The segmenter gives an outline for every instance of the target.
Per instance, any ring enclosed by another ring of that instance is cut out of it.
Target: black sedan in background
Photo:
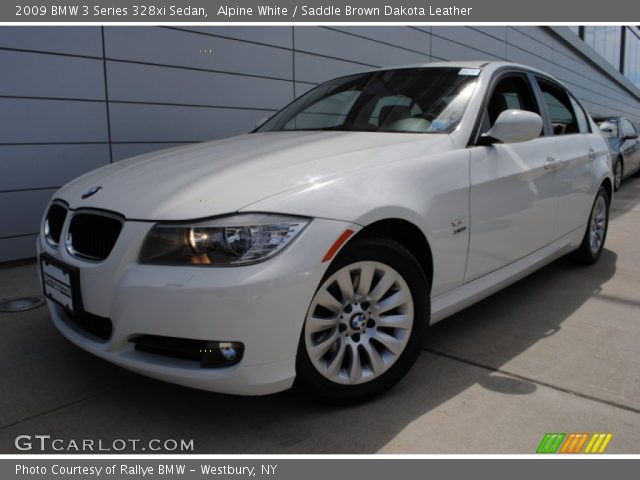
[[[615,181],[614,186],[615,192],[619,189],[623,179],[640,172],[640,142],[637,131],[631,122],[627,119],[623,117],[616,117],[594,116],[593,118],[607,138],[612,153],[614,176]]]

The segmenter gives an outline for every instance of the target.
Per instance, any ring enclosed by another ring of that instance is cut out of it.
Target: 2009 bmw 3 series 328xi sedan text
[[[38,245],[42,283],[54,324],[71,342],[106,360],[148,376],[196,388],[236,394],[265,394],[287,389],[296,382],[320,398],[343,402],[358,401],[391,387],[406,374],[419,353],[428,325],[447,317],[568,252],[587,264],[597,261],[605,242],[613,180],[607,143],[578,101],[558,82],[540,71],[509,63],[432,63],[345,76],[319,85],[271,117],[250,134],[143,155],[90,172],[57,191],[45,213]]]

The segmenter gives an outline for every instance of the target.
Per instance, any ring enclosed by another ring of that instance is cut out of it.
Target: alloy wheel
[[[594,204],[591,217],[589,236],[589,242],[592,254],[597,254],[603,243],[606,230],[607,220],[607,208],[606,199],[601,195],[599,195]]]
[[[397,271],[388,265],[373,261],[362,261],[347,265],[338,270],[325,281],[316,292],[308,313],[304,330],[305,345],[310,360],[315,369],[328,380],[339,384],[352,385],[366,383],[383,375],[403,353],[411,336],[414,318],[414,303],[408,284]]]

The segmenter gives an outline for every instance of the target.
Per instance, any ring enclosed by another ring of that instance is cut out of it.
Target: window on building
[[[590,46],[608,62],[618,70],[620,69],[621,43],[621,26],[584,26],[584,41]]]
[[[625,49],[623,73],[633,84],[640,88],[640,31],[634,27],[626,27],[625,36]]]

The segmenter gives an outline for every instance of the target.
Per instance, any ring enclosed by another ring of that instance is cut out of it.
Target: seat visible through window
[[[392,124],[400,120],[412,117],[411,116],[411,108],[407,106],[401,105],[389,105],[381,108],[379,116],[379,127],[385,129],[389,128]]]
[[[494,92],[491,99],[487,110],[488,112],[490,125],[494,124],[501,112],[502,112],[510,108],[509,107],[505,98],[503,92]]]
[[[487,108],[487,112],[489,124],[489,128],[494,124],[500,114],[504,111],[510,109],[514,109],[530,111],[539,114],[539,110],[528,81],[525,76],[517,75],[506,77],[499,82],[493,92]]]

